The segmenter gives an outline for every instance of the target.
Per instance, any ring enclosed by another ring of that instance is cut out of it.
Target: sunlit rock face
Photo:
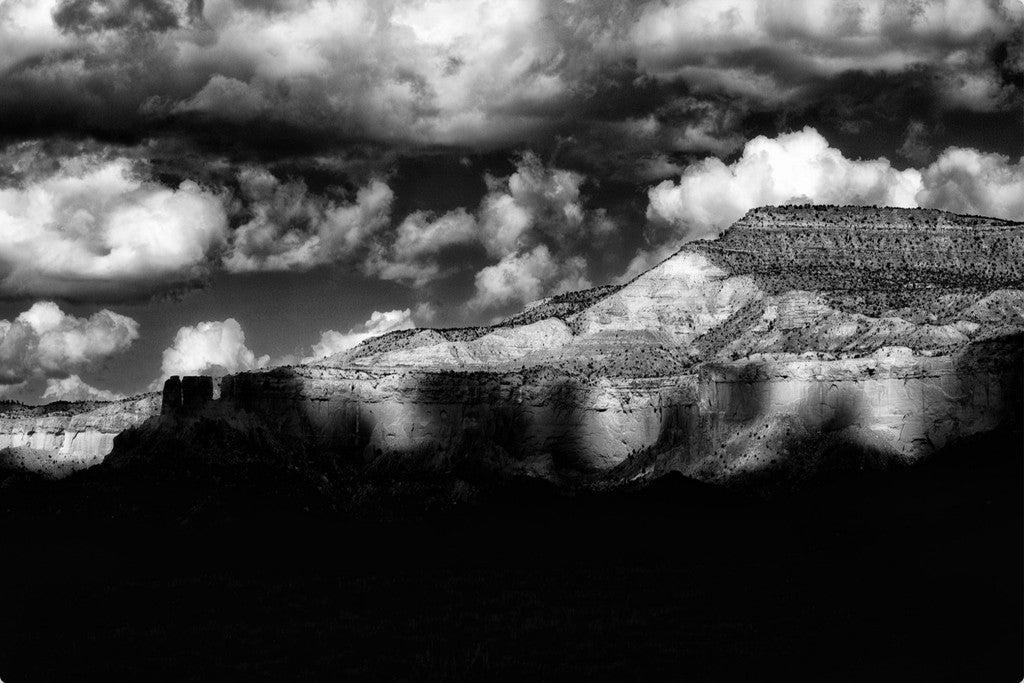
[[[317,363],[225,377],[220,398],[195,414],[246,416],[248,429],[379,466],[443,469],[465,463],[556,478],[567,473],[603,471],[628,479],[675,469],[700,479],[724,482],[755,478],[800,479],[823,468],[882,467],[916,460],[964,436],[1020,425],[1022,333],[1024,329],[1024,229],[1020,224],[923,210],[819,207],[777,207],[752,211],[717,240],[686,244],[677,254],[625,285],[551,297],[497,327],[398,331]]]
[[[637,333],[652,332],[662,335],[673,344],[685,347],[701,335],[725,321],[744,305],[763,296],[751,277],[732,276],[704,254],[683,251],[655,267],[627,286],[576,315],[576,323],[582,337],[589,337],[608,331]]]
[[[115,437],[126,429],[137,426],[160,411],[161,399],[155,393],[112,402],[59,402],[44,406],[26,406],[12,403],[0,404],[0,467],[26,470],[52,477],[60,477],[102,462],[112,449]]]

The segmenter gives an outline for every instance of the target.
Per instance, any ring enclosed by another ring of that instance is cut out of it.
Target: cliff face
[[[0,467],[21,469],[59,478],[101,462],[112,450],[115,437],[123,431],[139,425],[160,411],[160,397],[154,393],[111,402],[60,402],[42,406],[26,406],[18,404],[0,404]]]
[[[443,469],[459,463],[556,477],[569,471],[600,470],[631,478],[672,469],[710,481],[801,477],[823,468],[882,466],[917,459],[962,436],[1020,425],[1022,333],[1024,329],[1024,230],[1019,224],[931,211],[820,207],[783,207],[752,211],[716,241],[693,243],[627,285],[560,295],[492,328],[405,331],[373,340],[343,354],[309,365],[225,377],[219,399],[163,418],[164,429],[178,429],[183,421],[218,421],[261,442],[274,439],[383,466]]]

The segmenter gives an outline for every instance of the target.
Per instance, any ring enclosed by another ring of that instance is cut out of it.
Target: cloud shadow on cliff
[[[520,373],[472,372],[442,372],[418,373],[414,395],[414,420],[434,436],[419,447],[418,461],[436,466],[444,461],[445,467],[467,475],[521,474],[554,477],[586,470],[588,465],[582,419],[586,390],[580,381],[551,368],[534,368]]]
[[[310,395],[307,380],[292,367],[280,367],[264,373],[240,373],[222,379],[219,398],[170,411],[150,418],[137,427],[124,431],[115,438],[113,451],[104,463],[104,468],[117,469],[143,467],[173,474],[215,467],[240,467],[260,466],[332,470],[337,464],[360,463],[374,426],[373,416],[356,400],[332,406],[328,398]]]
[[[659,437],[651,447],[632,455],[609,473],[613,480],[629,480],[639,476],[656,477],[676,469],[702,480],[722,480],[738,488],[765,494],[802,485],[813,478],[857,470],[886,469],[901,461],[868,431],[857,428],[861,416],[868,408],[864,395],[841,382],[817,385],[797,403],[774,405],[767,364],[748,363],[741,365],[724,364],[713,368],[714,377],[707,376],[693,403],[677,405],[669,416],[663,416]]]

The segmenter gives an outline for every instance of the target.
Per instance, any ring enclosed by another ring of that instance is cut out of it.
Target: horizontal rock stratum
[[[117,401],[56,402],[43,406],[26,406],[18,403],[0,402],[0,467],[25,470],[60,477],[102,462],[111,451],[116,437],[127,429],[140,425],[160,412],[160,397],[155,394],[146,394]]]
[[[208,448],[210,458],[245,458],[248,451],[274,449],[349,458],[380,467],[444,469],[462,465],[552,477],[571,472],[603,471],[631,479],[674,469],[704,481],[731,481],[800,478],[824,469],[873,467],[914,461],[963,437],[1003,429],[1020,430],[1022,397],[1021,362],[1024,327],[1024,225],[999,220],[933,211],[855,207],[787,206],[752,210],[716,240],[692,242],[630,283],[553,296],[495,327],[407,330],[369,340],[351,351],[310,364],[224,377],[220,398],[149,420],[112,460],[125,462],[153,448],[139,446],[148,439],[208,440],[212,424],[234,435],[231,448]]]

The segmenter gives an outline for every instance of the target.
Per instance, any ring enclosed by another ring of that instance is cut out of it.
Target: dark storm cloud
[[[154,207],[165,199],[221,211],[201,239],[182,231],[184,250],[145,292],[193,281],[211,268],[255,272],[342,264],[380,278],[429,287],[456,271],[494,275],[473,281],[477,300],[482,286],[507,301],[601,278],[577,259],[615,261],[569,235],[616,234],[631,254],[646,221],[648,185],[680,176],[707,158],[736,162],[751,139],[812,127],[848,159],[885,157],[925,168],[952,145],[1014,156],[1021,135],[1021,12],[1016,3],[975,0],[915,3],[710,0],[659,2],[391,2],[308,0],[9,0],[0,10],[0,141],[97,139],[110,154],[70,150],[41,153],[55,167],[1,183],[12,193],[45,192],[71,216],[89,196],[66,189],[119,179],[103,187],[115,208],[144,196]],[[59,223],[63,217],[19,214],[15,218],[68,249],[67,272],[31,270],[28,251],[6,255],[4,292],[121,296],[129,279],[105,274],[90,250],[95,242],[113,250],[122,238],[109,229],[119,214],[86,206],[93,221],[88,240]],[[425,178],[409,160],[435,158],[439,170],[466,159],[472,171],[450,174],[461,189],[413,199]],[[517,239],[498,250],[489,218],[500,203]],[[532,286],[499,293],[499,285],[517,272]],[[552,190],[544,207],[532,201],[528,186]]]
[[[568,140],[582,144],[610,129],[601,144],[615,158],[631,155],[651,158],[643,177],[670,155],[688,152],[726,154],[737,149],[751,113],[785,111],[810,99],[835,96],[834,110],[849,110],[847,129],[871,120],[861,110],[886,111],[875,98],[830,84],[856,73],[915,84],[927,73],[921,104],[944,110],[1009,111],[1020,104],[1019,59],[1011,45],[1019,39],[1019,11],[992,2],[922,3],[909,10],[876,3],[739,2],[603,3],[537,2],[393,3],[263,0],[89,0],[64,0],[52,5],[36,0],[15,0],[0,16],[0,127],[12,138],[81,133],[126,143],[156,136],[176,136],[223,148],[338,148],[354,143],[417,148],[428,146],[480,149],[526,146],[545,150]],[[696,123],[676,114],[680,99],[691,110],[694,99],[705,100],[718,119]],[[651,126],[635,125],[651,116],[664,131],[652,137]]]
[[[300,4],[302,0],[235,0],[236,4],[245,9],[253,11],[260,11],[270,15],[285,12],[295,7]]]
[[[183,18],[192,19],[202,16],[203,0],[188,0],[181,2],[174,0],[61,0],[53,12],[53,21],[59,29],[78,33],[111,30],[165,31],[181,26]]]

